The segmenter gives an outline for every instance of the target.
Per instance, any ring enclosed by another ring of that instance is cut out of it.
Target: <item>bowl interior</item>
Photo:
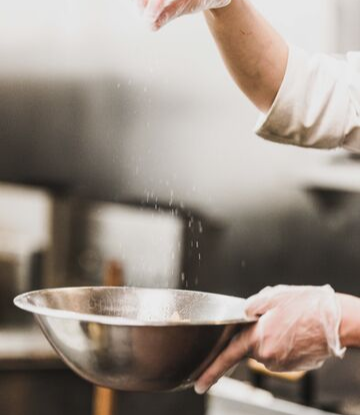
[[[220,324],[236,322],[248,322],[244,309],[244,300],[240,298],[205,293],[166,289],[152,289],[121,287],[81,287],[77,288],[68,288],[44,290],[23,294],[15,299],[15,304],[22,309],[38,314],[64,318],[77,318],[83,320],[90,320],[102,322],[113,324],[120,320],[124,324],[149,325],[210,324]]]

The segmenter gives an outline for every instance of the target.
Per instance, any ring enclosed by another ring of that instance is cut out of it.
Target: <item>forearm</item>
[[[248,0],[233,0],[231,4],[224,8],[216,9],[206,12],[206,18],[211,31],[217,43],[224,60],[231,74],[239,87],[260,110],[265,112],[269,110],[279,90],[285,74],[288,56],[288,47],[285,41],[274,29],[256,10]]]
[[[338,294],[338,298],[341,306],[342,312],[342,321],[340,327],[340,337],[342,346],[347,347],[360,347],[360,298],[355,297],[348,295],[342,294]]]

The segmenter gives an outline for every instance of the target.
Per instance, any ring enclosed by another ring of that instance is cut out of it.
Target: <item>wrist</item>
[[[340,327],[339,331],[340,341],[343,347],[360,347],[360,299],[349,295],[341,294],[336,294],[341,308],[341,314],[342,314]]]
[[[224,6],[216,8],[212,8],[208,10],[208,12],[213,18],[218,19],[216,18],[221,18],[228,15],[230,13],[231,13],[233,8],[237,7],[243,3],[244,3],[244,0],[230,0],[228,4]]]

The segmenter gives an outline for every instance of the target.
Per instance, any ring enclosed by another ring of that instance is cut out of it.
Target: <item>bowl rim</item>
[[[61,292],[75,290],[93,290],[97,291],[104,290],[115,290],[128,291],[132,290],[141,291],[162,291],[179,292],[183,293],[187,292],[197,295],[205,295],[219,299],[239,301],[239,305],[244,305],[245,299],[233,296],[205,292],[166,288],[119,287],[95,286],[80,286],[78,287],[65,287],[44,289],[26,292],[15,297],[14,302],[15,306],[36,316],[40,316],[71,320],[76,320],[82,322],[97,323],[107,325],[133,327],[170,327],[193,326],[217,326],[246,324],[255,322],[257,318],[252,318],[246,315],[244,307],[238,318],[229,319],[205,320],[158,321],[150,321],[126,318],[117,316],[109,316],[98,314],[91,314],[75,311],[55,309],[47,307],[36,306],[29,303],[29,298],[41,294],[48,292]]]

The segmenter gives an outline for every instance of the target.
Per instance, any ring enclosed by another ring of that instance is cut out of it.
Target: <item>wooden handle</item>
[[[93,395],[93,415],[113,415],[115,406],[115,391],[108,389],[100,387],[95,387]]]
[[[103,281],[105,286],[124,286],[125,284],[124,274],[123,269],[121,265],[118,261],[112,260],[107,263],[104,275],[104,277]]]

